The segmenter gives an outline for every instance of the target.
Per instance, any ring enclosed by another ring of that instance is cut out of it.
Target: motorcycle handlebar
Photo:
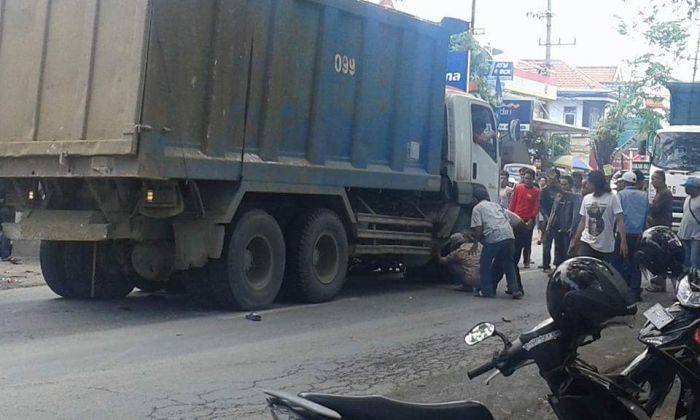
[[[468,371],[467,375],[470,380],[471,380],[486,373],[494,368],[496,364],[494,360],[492,360],[472,370]]]
[[[491,360],[476,368],[471,370],[467,374],[469,379],[471,380],[495,368],[498,368],[499,361],[509,360],[511,358],[519,354],[522,349],[522,344],[519,338],[509,346]]]

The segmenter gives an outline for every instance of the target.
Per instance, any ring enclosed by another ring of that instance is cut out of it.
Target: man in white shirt
[[[513,192],[513,188],[509,184],[509,175],[507,171],[502,171],[500,177],[499,201],[501,206],[507,209],[509,206],[510,202]]]
[[[684,202],[683,211],[683,215],[679,231],[679,238],[683,241],[686,258],[685,263],[688,268],[700,268],[700,178],[693,177],[689,177],[682,186],[684,186],[688,196]]]
[[[602,171],[592,171],[588,176],[588,183],[594,191],[583,198],[580,210],[581,220],[578,228],[570,246],[569,254],[573,254],[574,250],[578,247],[577,255],[596,258],[611,263],[615,248],[615,227],[620,237],[620,252],[623,259],[628,257],[628,248],[621,204],[618,196],[611,193]]]
[[[470,252],[475,254],[478,247],[478,241],[482,242],[483,246],[480,259],[480,289],[474,292],[476,297],[495,297],[494,280],[492,267],[496,265],[502,267],[506,277],[509,291],[514,300],[522,298],[523,294],[519,288],[513,260],[514,248],[514,233],[503,207],[499,204],[490,202],[489,193],[484,189],[476,189],[474,193],[474,198],[477,203],[472,211],[471,227],[473,232],[474,244]]]

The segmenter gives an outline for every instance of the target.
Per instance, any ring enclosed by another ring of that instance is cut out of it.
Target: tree
[[[623,35],[642,37],[651,49],[628,63],[631,71],[630,81],[621,84],[619,91],[619,102],[609,107],[605,115],[598,123],[592,135],[598,162],[602,164],[609,164],[621,136],[631,129],[637,138],[648,139],[655,133],[665,115],[650,109],[646,105],[646,100],[659,102],[663,100],[661,93],[671,78],[673,66],[683,64],[688,58],[692,30],[698,28],[698,17],[700,13],[700,0],[650,0],[637,12],[635,20],[625,21],[618,17],[619,23],[618,32]],[[621,0],[630,4],[630,0]]]
[[[544,163],[545,162],[553,162],[558,157],[570,154],[570,142],[568,137],[560,134],[555,134],[548,136],[548,137],[540,133],[537,134],[531,133],[525,140],[528,146],[530,155]]]
[[[480,97],[494,105],[496,99],[492,93],[492,88],[487,78],[489,74],[491,65],[491,60],[490,56],[484,48],[483,49],[470,33],[464,31],[464,33],[453,35],[450,40],[450,51],[471,51],[471,80],[475,82],[477,86],[477,92]]]

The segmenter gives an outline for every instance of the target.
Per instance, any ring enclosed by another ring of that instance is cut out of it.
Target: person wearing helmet
[[[558,326],[563,330],[573,334],[581,334],[596,333],[600,331],[601,324],[615,317],[636,314],[636,303],[625,282],[620,275],[610,264],[594,258],[586,257],[577,257],[566,261],[559,266],[551,276],[547,287],[546,298],[548,312]]]
[[[685,252],[685,263],[688,268],[700,268],[700,178],[692,177],[688,177],[683,185],[688,195],[684,203],[683,210],[683,215],[679,231],[679,238],[683,241]]]

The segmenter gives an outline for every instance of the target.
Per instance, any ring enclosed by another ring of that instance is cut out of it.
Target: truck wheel
[[[64,248],[64,261],[68,284],[78,298],[117,299],[124,298],[134,289],[134,281],[123,268],[125,263],[123,259],[125,255],[124,249],[119,244],[106,242],[95,243],[88,242],[86,243],[65,243]]]
[[[50,289],[56,294],[65,298],[72,298],[77,296],[71,288],[69,284],[65,269],[65,261],[64,252],[65,244],[60,242],[50,241],[41,241],[40,248],[40,264],[42,273],[45,281]]]
[[[247,310],[261,309],[270,305],[277,296],[281,287],[285,268],[285,244],[282,232],[276,220],[269,214],[261,210],[250,210],[237,220],[228,236],[221,260],[211,261],[207,269],[212,281],[218,303],[226,309]]]
[[[346,278],[348,263],[348,243],[347,236],[344,226],[335,212],[325,209],[318,209],[304,214],[293,225],[288,237],[287,275],[286,279],[288,290],[305,302],[314,303],[330,301],[339,293],[342,288]]]

